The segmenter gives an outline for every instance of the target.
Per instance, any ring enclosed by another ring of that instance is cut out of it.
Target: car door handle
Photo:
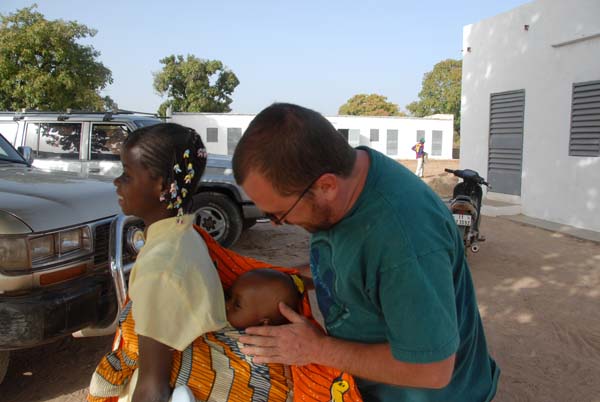
[[[100,168],[90,168],[89,171],[91,173],[100,173]]]

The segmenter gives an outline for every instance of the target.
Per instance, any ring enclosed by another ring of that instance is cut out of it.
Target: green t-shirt
[[[329,230],[315,233],[311,238],[311,267],[319,304],[329,334],[337,338],[366,343],[389,343],[394,357],[398,360],[411,363],[429,363],[443,360],[456,353],[455,370],[450,384],[442,390],[433,390],[391,386],[357,379],[366,401],[421,401],[468,402],[490,401],[495,394],[500,371],[489,355],[470,273],[464,253],[462,239],[447,207],[425,183],[400,164],[374,150],[359,147],[370,154],[370,166],[365,186],[355,204],[345,217]]]

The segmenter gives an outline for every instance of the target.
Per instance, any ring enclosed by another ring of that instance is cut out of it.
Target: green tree
[[[338,114],[343,115],[377,116],[404,116],[405,114],[401,112],[396,104],[387,101],[387,97],[376,94],[357,94],[352,97],[338,109]]]
[[[425,73],[422,83],[422,87],[419,93],[419,100],[409,104],[405,108],[413,115],[419,117],[435,114],[454,114],[454,124],[455,138],[458,138],[460,131],[461,84],[462,74],[462,60],[448,59],[440,62],[435,65],[432,71]]]
[[[94,36],[96,31],[74,21],[48,20],[40,13],[35,10],[37,5],[21,9],[12,14],[6,15],[0,14],[0,110],[16,110],[22,108],[45,110],[85,109],[102,110],[103,101],[98,92],[112,82],[112,75],[110,70],[95,59],[101,54],[91,46],[85,46],[76,42],[81,39]]]
[[[230,105],[233,100],[230,96],[238,85],[239,81],[235,74],[224,66],[222,62],[217,60],[203,60],[189,54],[185,59],[182,55],[171,55],[160,60],[164,67],[160,72],[154,74],[154,88],[162,96],[166,95],[168,99],[160,105],[158,112],[161,117],[165,115],[166,109],[170,106],[172,111],[185,112],[211,112],[218,113],[231,111]]]
[[[108,112],[113,111],[118,111],[118,104],[109,96],[105,96],[102,98],[103,106],[103,110]]]

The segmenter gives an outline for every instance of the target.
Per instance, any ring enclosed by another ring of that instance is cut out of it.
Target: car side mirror
[[[23,157],[30,166],[32,164],[34,160],[32,148],[28,146],[19,146],[17,150]]]

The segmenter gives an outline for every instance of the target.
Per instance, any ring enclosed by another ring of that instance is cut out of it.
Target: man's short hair
[[[297,105],[285,103],[274,103],[262,111],[253,119],[236,147],[233,158],[233,168],[236,181],[242,185],[250,171],[254,171],[264,176],[281,195],[291,195],[301,192],[309,183],[325,173],[332,173],[342,177],[347,177],[351,174],[356,158],[355,151],[327,119],[317,112]]]

